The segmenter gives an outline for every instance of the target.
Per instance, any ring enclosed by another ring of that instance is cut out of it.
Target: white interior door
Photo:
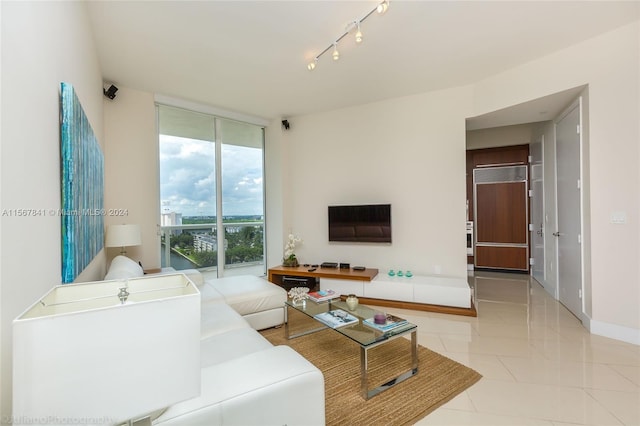
[[[576,102],[556,123],[556,131],[557,215],[558,226],[554,234],[557,238],[557,247],[558,259],[557,264],[559,297],[559,301],[564,305],[575,315],[581,319],[583,310],[582,303],[582,281],[581,214],[581,123],[579,102]]]
[[[546,287],[544,246],[545,240],[544,217],[544,181],[543,156],[544,136],[540,136],[534,143],[530,144],[530,153],[531,157],[530,166],[530,172],[531,194],[530,201],[532,230],[530,231],[531,251],[531,255],[533,262],[531,269],[532,276],[542,285]]]

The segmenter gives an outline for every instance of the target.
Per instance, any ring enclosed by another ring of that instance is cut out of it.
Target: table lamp
[[[126,255],[126,246],[134,246],[141,245],[141,235],[140,226],[136,224],[122,224],[120,225],[112,225],[108,226],[106,234],[105,245],[107,247],[121,247],[120,255]]]
[[[198,396],[200,392],[200,295],[195,285],[183,274],[167,275],[56,286],[13,321],[13,424],[85,424],[117,425],[139,419],[175,403]]]

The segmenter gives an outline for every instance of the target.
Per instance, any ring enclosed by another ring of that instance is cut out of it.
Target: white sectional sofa
[[[154,419],[153,424],[158,426],[185,425],[324,425],[325,419],[324,378],[320,370],[288,346],[274,346],[255,330],[281,325],[284,321],[284,303],[287,296],[285,290],[261,278],[253,276],[240,276],[203,281],[199,271],[191,270],[184,273],[199,287],[201,299],[201,396],[172,405]],[[111,265],[107,276],[111,279],[123,279],[126,268],[135,269],[128,258],[122,259],[118,256]],[[173,273],[177,271],[165,270],[161,274]]]
[[[203,302],[210,302],[223,301],[230,306],[244,318],[254,329],[259,330],[282,325],[284,321],[284,304],[288,296],[284,289],[267,281],[263,278],[247,275],[239,276],[208,280],[199,286]]]

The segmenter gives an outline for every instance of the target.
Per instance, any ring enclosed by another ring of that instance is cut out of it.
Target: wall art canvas
[[[63,82],[61,86],[61,219],[62,255],[62,283],[71,283],[102,249],[104,244],[104,156],[90,124],[72,86]]]

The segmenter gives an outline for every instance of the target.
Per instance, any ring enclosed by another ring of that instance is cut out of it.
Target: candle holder
[[[386,324],[386,314],[382,312],[376,312],[374,315],[374,323],[379,325],[383,325]]]

